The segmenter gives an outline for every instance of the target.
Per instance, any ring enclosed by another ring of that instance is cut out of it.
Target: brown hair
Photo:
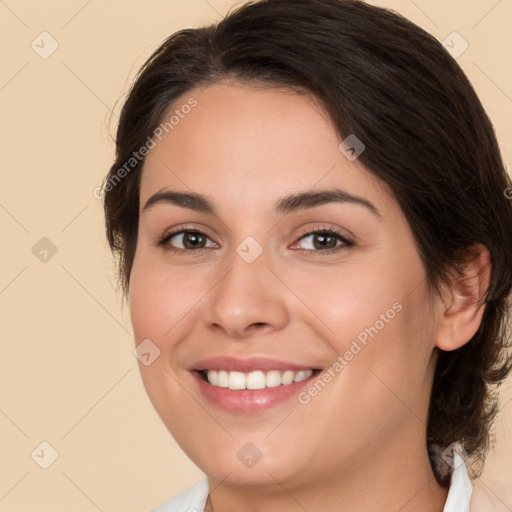
[[[391,187],[412,229],[431,289],[436,291],[460,265],[465,249],[478,241],[486,246],[491,256],[491,275],[481,327],[469,342],[453,352],[439,351],[431,398],[426,438],[434,472],[441,485],[448,485],[450,478],[434,455],[457,440],[481,468],[490,439],[491,425],[498,408],[495,390],[511,369],[512,361],[508,352],[510,295],[512,284],[512,202],[505,196],[512,183],[504,167],[492,125],[466,76],[452,57],[434,37],[396,13],[355,0],[264,0],[244,4],[214,25],[179,31],[167,38],[142,67],[121,110],[116,141],[116,158],[104,183],[104,208],[107,236],[111,249],[118,257],[120,281],[126,298],[137,240],[140,179],[144,158],[130,160],[152,135],[175,100],[195,87],[231,79],[307,91],[323,103],[342,139],[353,133],[367,146],[358,160]]]

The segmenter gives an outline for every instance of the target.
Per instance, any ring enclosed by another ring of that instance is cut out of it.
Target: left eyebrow
[[[276,212],[283,214],[299,210],[303,210],[331,203],[350,203],[362,206],[370,210],[375,215],[379,217],[381,216],[377,208],[369,200],[354,195],[340,189],[334,189],[312,191],[288,195],[279,200],[276,205]]]
[[[380,218],[379,210],[369,200],[354,195],[340,189],[327,189],[329,190],[312,191],[297,193],[288,195],[278,200],[275,206],[276,213],[284,214],[296,211],[309,209],[331,203],[350,203],[359,205],[364,207]],[[161,191],[153,195],[149,198],[144,206],[143,211],[147,210],[158,203],[163,203],[172,204],[177,206],[212,215],[216,215],[216,209],[214,205],[206,196],[196,193],[172,191]]]

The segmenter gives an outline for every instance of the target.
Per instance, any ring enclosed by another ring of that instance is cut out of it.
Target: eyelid
[[[308,228],[304,229],[302,234],[298,236],[297,241],[293,243],[292,248],[296,247],[303,239],[316,234],[326,234],[334,237],[341,243],[332,248],[324,249],[298,249],[307,254],[314,254],[327,255],[338,252],[344,249],[348,249],[356,245],[353,235],[346,235],[337,228],[332,227],[328,225],[319,225],[314,228]]]
[[[302,234],[299,234],[297,240],[300,240],[306,236],[317,233],[322,233],[327,232],[339,237],[347,242],[355,244],[356,237],[351,233],[346,230],[342,230],[339,228],[326,224],[318,224],[312,228],[312,227],[305,228],[302,230]]]
[[[186,232],[196,232],[208,237],[211,240],[213,240],[213,236],[211,235],[209,230],[201,225],[199,226],[196,224],[192,225],[188,224],[183,224],[185,225],[180,225],[176,227],[166,230],[163,235],[160,236],[160,239],[168,238]]]

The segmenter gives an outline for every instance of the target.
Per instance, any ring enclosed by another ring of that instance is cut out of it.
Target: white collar
[[[471,481],[469,477],[465,463],[461,456],[457,452],[453,451],[453,464],[454,468],[452,472],[451,483],[446,503],[443,512],[469,512],[471,499],[473,488]]]
[[[442,512],[470,512],[470,504],[473,487],[470,479],[463,459],[454,451],[453,458],[453,462],[454,468],[452,473],[451,482],[445,506]],[[208,481],[206,477],[176,496],[172,499],[163,503],[151,512],[204,512],[204,509],[209,491]]]

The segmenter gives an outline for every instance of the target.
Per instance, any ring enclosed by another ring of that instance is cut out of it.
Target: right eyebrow
[[[149,198],[142,211],[145,211],[157,204],[162,203],[172,204],[178,206],[191,209],[196,211],[213,215],[215,212],[215,208],[211,201],[205,196],[200,194],[171,191],[164,191],[156,193]]]

